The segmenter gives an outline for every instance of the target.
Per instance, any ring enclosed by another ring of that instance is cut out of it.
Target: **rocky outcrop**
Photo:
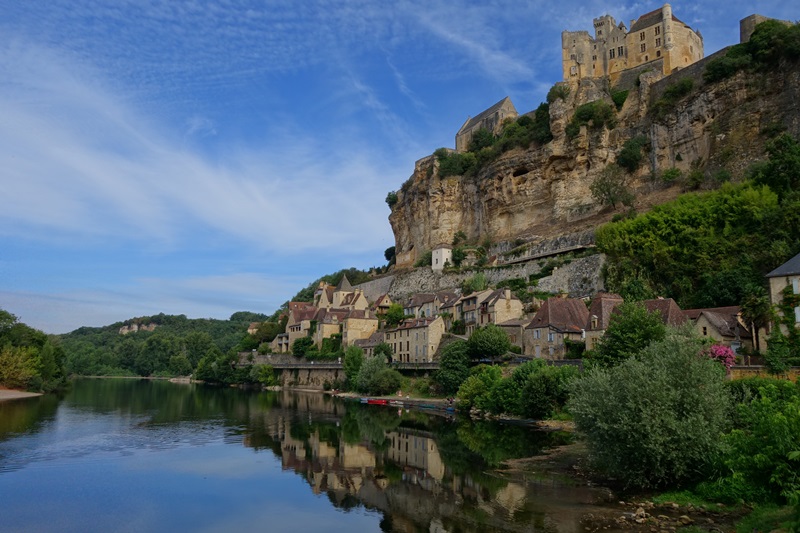
[[[629,178],[637,196],[636,207],[641,211],[679,195],[682,186],[662,183],[658,178],[664,170],[674,167],[686,173],[698,168],[711,177],[723,168],[734,179],[742,177],[750,164],[764,157],[765,130],[783,127],[796,136],[800,133],[800,70],[797,66],[765,74],[742,73],[716,84],[704,84],[701,73],[710,57],[665,78],[653,72],[641,74],[617,117],[617,127],[611,130],[582,127],[579,135],[569,140],[564,131],[578,105],[601,98],[612,101],[601,80],[584,80],[572,89],[567,101],[556,100],[549,108],[553,141],[543,146],[510,150],[472,176],[440,178],[434,157],[419,160],[412,175],[399,191],[389,219],[394,233],[398,268],[410,267],[422,254],[439,244],[452,242],[456,232],[464,232],[470,242],[510,242],[520,240],[533,244],[559,236],[593,228],[612,217],[613,212],[598,205],[591,196],[590,185],[617,156],[626,141],[640,134],[649,138],[648,162]],[[657,118],[652,106],[669,86],[685,78],[693,79],[693,87],[689,95],[669,105]]]
[[[134,323],[132,324],[122,326],[119,330],[119,335],[124,335],[141,331],[153,331],[157,326],[155,323],[143,324]]]

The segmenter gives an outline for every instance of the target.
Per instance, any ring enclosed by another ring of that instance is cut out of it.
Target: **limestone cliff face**
[[[495,243],[520,239],[533,243],[597,226],[611,217],[611,210],[602,208],[592,199],[589,187],[607,165],[614,162],[625,141],[641,134],[649,139],[648,161],[629,180],[637,195],[637,208],[641,211],[679,195],[680,185],[665,185],[657,179],[663,171],[674,166],[685,173],[700,167],[708,177],[725,168],[737,180],[751,163],[764,157],[765,131],[779,125],[795,135],[800,134],[800,70],[796,67],[776,73],[753,75],[744,72],[716,84],[703,84],[702,71],[710,58],[664,78],[656,73],[641,74],[639,86],[632,87],[623,108],[617,113],[617,126],[613,130],[585,128],[574,139],[568,139],[564,130],[578,105],[602,98],[611,103],[610,97],[600,81],[586,80],[573,87],[567,101],[558,100],[550,106],[550,120],[554,140],[546,145],[509,151],[473,176],[440,178],[433,155],[419,160],[412,175],[397,193],[398,199],[389,218],[395,236],[398,267],[411,266],[420,255],[440,244],[451,244],[455,233],[462,230],[472,242],[490,240]],[[693,90],[656,120],[653,105],[666,88],[684,78],[693,79]]]

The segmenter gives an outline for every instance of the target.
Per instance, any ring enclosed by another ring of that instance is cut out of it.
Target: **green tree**
[[[502,376],[500,368],[495,366],[483,365],[479,365],[471,370],[470,375],[462,384],[457,394],[458,408],[467,412],[474,408],[485,411],[489,411],[491,407],[491,401],[490,396],[492,389],[501,382]]]
[[[615,209],[618,204],[629,207],[632,206],[635,198],[633,192],[628,184],[628,180],[621,168],[615,164],[610,164],[603,169],[590,185],[590,192],[595,201],[605,206],[609,206]]]
[[[470,364],[469,349],[467,342],[462,340],[457,340],[447,345],[442,351],[439,363],[439,369],[433,374],[433,379],[442,393],[449,395],[457,393],[460,386],[468,377]]]
[[[385,321],[387,327],[395,327],[401,323],[405,319],[405,315],[403,309],[401,305],[397,303],[390,304],[390,306],[385,315]]]
[[[398,201],[398,197],[395,191],[390,191],[387,195],[385,200],[390,209],[392,209],[397,202]]]
[[[492,358],[498,357],[510,351],[511,343],[506,332],[501,328],[494,324],[489,324],[485,326],[477,328],[472,334],[468,341],[468,346],[470,355],[473,359]]]
[[[389,363],[392,359],[394,354],[391,345],[385,342],[381,342],[375,347],[373,351],[373,355],[379,356],[383,356]]]
[[[578,368],[574,366],[544,366],[530,374],[524,384],[520,398],[520,415],[532,419],[548,419],[557,411],[564,407],[569,397],[569,389],[573,380],[577,378],[579,374]]]
[[[356,346],[351,346],[346,349],[345,353],[343,366],[347,382],[349,385],[354,386],[357,382],[357,378],[364,361],[363,350]]]
[[[767,185],[781,197],[790,192],[800,189],[800,144],[789,133],[785,133],[765,144],[769,159],[765,166],[759,167],[759,171],[754,177],[755,183]]]
[[[314,341],[311,337],[301,337],[294,340],[292,344],[291,350],[293,355],[300,357],[307,355],[315,346]]]
[[[396,257],[396,246],[392,246],[388,248],[384,251],[384,256],[386,260],[390,265],[395,263]]]
[[[659,312],[650,312],[641,304],[633,302],[624,302],[617,307],[612,315],[608,328],[598,343],[590,358],[592,363],[602,366],[613,366],[627,359],[638,355],[648,346],[652,343],[663,339],[666,333],[666,328]]]
[[[484,148],[491,147],[494,142],[495,138],[494,134],[489,130],[485,128],[480,128],[474,132],[470,141],[468,150],[474,152],[479,151]]]
[[[641,357],[628,359],[613,368],[596,367],[574,382],[568,407],[574,418],[578,429],[585,435],[595,467],[632,487],[669,487],[684,482],[695,481],[708,474],[721,449],[721,436],[727,429],[730,398],[725,383],[724,369],[711,358],[698,356],[703,347],[703,340],[673,331],[663,339],[648,346]]]

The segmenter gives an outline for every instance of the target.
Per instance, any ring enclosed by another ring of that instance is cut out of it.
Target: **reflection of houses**
[[[597,342],[604,334],[609,324],[614,309],[623,302],[622,297],[616,294],[601,292],[596,294],[591,303],[589,310],[589,316],[585,328],[586,333],[585,335],[586,349],[591,350],[595,348]]]
[[[583,341],[583,330],[589,317],[589,311],[583,301],[575,299],[554,297],[546,300],[525,330],[523,345],[523,353],[537,357],[564,358],[566,351],[565,340]]]
[[[424,436],[415,432],[400,431],[387,434],[391,442],[388,452],[388,458],[401,466],[409,466],[423,471],[437,482],[441,482],[445,473],[445,466],[441,459],[435,440],[430,436]]]
[[[427,317],[415,319],[408,319],[402,322],[398,327],[385,331],[385,341],[392,346],[395,361],[407,363],[429,363],[433,361],[433,356],[438,348],[441,338],[444,333],[444,323],[441,317]]]
[[[768,274],[767,275],[770,291],[770,302],[773,306],[782,306],[784,297],[784,290],[791,295],[800,295],[800,253]],[[794,318],[795,326],[800,328],[800,305],[792,308]],[[780,327],[783,334],[787,334],[787,329],[785,325],[781,323]],[[783,312],[778,308],[778,311],[782,316]]]
[[[683,311],[684,315],[693,322],[695,331],[704,337],[713,339],[716,344],[721,344],[731,347],[736,353],[742,346],[752,350],[752,336],[741,317],[741,309],[737,306],[706,309],[695,309]]]

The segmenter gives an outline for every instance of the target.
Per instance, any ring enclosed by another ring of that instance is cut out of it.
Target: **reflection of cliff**
[[[272,449],[281,459],[283,468],[292,470],[304,478],[315,494],[325,494],[335,506],[346,510],[359,505],[385,513],[384,526],[393,531],[483,531],[487,530],[528,531],[534,524],[537,531],[581,531],[580,514],[561,501],[589,503],[594,496],[588,488],[566,487],[560,484],[536,485],[507,481],[492,473],[486,461],[460,442],[455,423],[424,414],[399,412],[390,409],[335,402],[325,396],[284,393],[278,407],[253,413],[244,441],[245,445]],[[502,441],[518,435],[501,431]],[[525,440],[516,446],[503,445],[503,449],[526,447]],[[445,454],[438,442],[447,442]],[[488,429],[482,426],[479,430],[484,437]]]

